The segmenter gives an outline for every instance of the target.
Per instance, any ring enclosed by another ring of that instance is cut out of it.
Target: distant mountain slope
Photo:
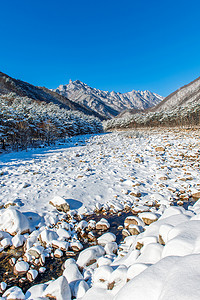
[[[84,107],[85,106],[75,102],[74,102],[66,98],[66,97],[54,92],[44,87],[37,87],[33,85],[23,81],[19,80],[17,80],[1,72],[0,73],[0,94],[4,95],[13,92],[18,96],[24,97],[26,96],[31,99],[40,101],[44,101],[47,103],[53,103],[58,105],[62,108],[64,108],[68,110],[73,110],[82,112],[87,115],[94,115],[92,116],[98,117],[102,120],[104,119],[101,115],[96,112],[91,110],[90,108]]]
[[[165,127],[178,126],[200,126],[200,77],[188,84],[180,88],[168,96],[161,102],[156,106],[150,109],[143,111],[138,112],[136,111],[128,111],[117,118],[114,118],[104,123],[104,129],[109,130],[115,128],[130,128],[167,126]]]
[[[159,103],[162,99],[164,98],[156,94],[148,91],[133,91],[125,93],[114,92],[102,91],[98,89],[90,87],[86,84],[78,80],[74,81],[70,80],[69,84],[61,85],[56,89],[54,91],[66,97],[95,111],[107,118],[111,118],[116,116],[123,111],[129,109],[134,109],[143,110],[147,108],[151,107]]]
[[[179,106],[183,106],[200,102],[200,77],[190,83],[186,85],[185,85],[169,95],[161,102],[157,105],[151,109],[151,111],[155,111],[157,112],[167,110],[172,110],[178,107]]]

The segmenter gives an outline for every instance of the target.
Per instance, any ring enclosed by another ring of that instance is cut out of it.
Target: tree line
[[[68,110],[61,108],[57,105],[52,103],[46,103],[41,101],[37,101],[26,97],[15,96],[17,95],[12,93],[0,96],[0,146],[2,149],[6,149],[10,148],[17,151],[19,148],[24,149],[31,145],[36,145],[44,141],[48,145],[58,139],[65,138],[69,136],[92,133],[98,133],[103,131],[101,120],[92,116],[88,116],[80,112]]]

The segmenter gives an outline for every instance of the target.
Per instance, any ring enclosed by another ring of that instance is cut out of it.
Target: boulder
[[[64,276],[60,276],[59,278],[55,280],[50,282],[50,283],[44,291],[42,295],[42,297],[47,297],[51,299],[67,300],[71,300],[71,293],[69,285],[66,278]]]
[[[56,196],[52,199],[49,201],[49,204],[53,205],[58,211],[68,212],[70,209],[69,203],[63,198],[57,195],[58,196]]]
[[[6,209],[1,216],[0,221],[0,229],[5,231],[11,234],[12,235],[16,235],[17,233],[22,234],[30,232],[31,230],[29,222],[25,215],[18,210],[13,207],[10,207]]]
[[[109,223],[106,219],[102,218],[99,222],[96,223],[96,230],[106,231],[107,230],[110,228],[110,224]]]
[[[3,299],[18,300],[23,300],[25,299],[25,295],[24,294],[20,288],[16,286],[14,286],[5,291],[5,293],[3,295]]]

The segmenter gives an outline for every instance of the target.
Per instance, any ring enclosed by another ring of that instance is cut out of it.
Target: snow
[[[76,265],[75,261],[69,261],[67,266],[66,262],[68,261],[65,262],[65,269],[63,273],[63,277],[64,275],[68,282],[69,283],[79,280],[83,280],[83,277],[78,268],[77,263]]]
[[[16,263],[15,266],[15,270],[20,273],[23,272],[21,273],[26,273],[24,272],[28,271],[29,267],[29,264],[26,262],[24,261],[20,261]]]
[[[30,281],[34,281],[35,279],[38,275],[38,271],[34,269],[32,269],[27,272],[27,276]]]
[[[0,229],[8,232],[12,235],[14,235],[18,233],[23,233],[30,232],[30,227],[29,222],[25,215],[18,210],[12,207],[10,207],[3,211],[2,215],[1,213],[0,224]]]
[[[16,286],[14,286],[12,287],[7,290],[6,291],[3,295],[3,297],[6,297],[6,299],[14,300],[14,299],[18,300],[18,299],[22,300],[25,299],[25,296],[20,288]]]
[[[40,284],[36,285],[28,289],[25,295],[26,297],[26,299],[35,299],[36,297],[40,297],[46,288],[48,286],[45,284]]]
[[[71,300],[71,293],[70,288],[66,279],[64,276],[60,276],[59,278],[54,281],[50,282],[50,283],[44,291],[42,295],[42,296],[53,297],[60,300]]]
[[[199,281],[199,277],[200,275],[199,268],[195,267],[200,264],[200,255],[199,254],[195,255],[191,255],[182,257],[171,256],[163,259],[154,265],[150,266],[141,273],[126,284],[119,292],[114,298],[114,300],[121,300],[130,299],[129,296],[134,294],[134,298],[138,299],[149,300],[161,300],[174,299],[181,300],[192,299],[196,300],[200,298]]]
[[[190,197],[192,193],[200,191],[199,148],[199,132],[195,132],[157,132],[142,132],[138,135],[131,131],[73,137],[63,145],[1,155],[1,168],[3,173],[1,177],[0,212],[0,244],[2,249],[11,246],[18,247],[24,243],[25,255],[16,261],[11,257],[16,272],[21,272],[31,280],[39,273],[45,272],[45,259],[50,256],[65,255],[67,249],[79,252],[75,259],[67,259],[64,264],[62,276],[43,285],[28,290],[26,295],[29,299],[50,296],[60,299],[83,298],[80,300],[97,299],[109,299],[116,300],[130,299],[130,295],[145,300],[188,299],[195,300],[200,298],[199,288],[200,238],[200,204],[199,199],[193,206],[194,200]],[[91,214],[100,210],[103,215],[107,209],[119,214],[119,225],[123,225],[130,231],[128,236],[118,245],[109,223],[104,217],[96,223],[92,214],[90,222],[83,221],[83,214]],[[98,245],[93,245],[83,250],[83,244],[78,235],[83,235],[99,227],[96,225],[103,225],[108,231],[102,234],[97,240]],[[59,211],[48,202],[54,198],[66,200],[70,207],[70,212]],[[18,293],[25,297],[20,289],[15,288],[10,291],[11,299],[17,299]],[[129,206],[128,218],[121,218],[119,210]],[[160,170],[167,174],[167,179],[163,181],[155,175]],[[162,155],[154,150],[156,145],[162,145],[166,150]],[[178,203],[182,195],[189,196],[181,208]],[[143,163],[135,162],[136,153],[140,153]],[[131,229],[138,229],[138,235],[131,235]],[[17,205],[4,208],[7,202]],[[29,182],[30,186],[24,187],[24,182]],[[137,190],[138,195],[129,195]],[[77,213],[79,221],[74,218]],[[129,193],[124,193],[125,188]]]
[[[102,135],[75,137],[71,139],[64,145],[53,148],[37,149],[26,152],[7,154],[1,156],[1,168],[5,175],[0,176],[2,181],[0,200],[2,204],[13,201],[18,205],[16,209],[23,212],[31,211],[35,213],[34,218],[39,215],[37,226],[43,221],[53,224],[59,212],[55,212],[55,208],[47,203],[56,196],[60,196],[68,202],[72,210],[80,211],[80,213],[86,213],[94,211],[96,207],[96,196],[100,194],[102,207],[116,207],[120,204],[126,202],[131,204],[135,204],[136,211],[138,206],[144,205],[145,199],[155,197],[159,203],[163,198],[168,206],[169,205],[168,196],[174,196],[172,192],[159,186],[159,180],[155,178],[155,174],[152,165],[159,169],[163,164],[162,160],[157,160],[152,154],[153,146],[156,142],[157,135],[147,136],[136,138],[127,138],[128,134],[113,133]],[[124,184],[131,191],[136,180],[130,178],[137,174],[137,181],[143,180],[145,183],[138,187],[142,195],[138,203],[135,202],[135,198],[121,192]],[[178,142],[171,136],[168,140],[174,144],[165,155],[165,158],[170,165],[174,161],[172,157],[176,152]],[[174,168],[167,170],[170,174],[168,184],[172,187],[176,186],[175,180],[182,172],[181,168]],[[134,157],[135,149],[143,153],[144,162],[142,167],[134,162]],[[183,144],[196,143],[195,139],[191,136],[187,142],[182,140]],[[26,181],[30,182],[31,186],[23,190],[22,183]],[[193,170],[194,178],[197,178],[198,172]],[[121,178],[128,181],[120,182]],[[83,178],[76,178],[81,174]],[[29,222],[34,221],[33,217]],[[198,181],[194,179],[194,184]],[[26,169],[30,171],[25,173]],[[117,198],[113,197],[117,194]],[[74,146],[76,142],[78,145]]]
[[[20,247],[24,244],[25,240],[24,236],[20,234],[16,234],[12,239],[12,243],[15,248],[16,248]]]
[[[160,102],[164,98],[149,91],[133,91],[125,93],[114,92],[110,92],[104,91],[90,87],[86,84],[78,80],[74,81],[70,81],[69,84],[64,85],[60,85],[55,91],[74,101],[89,107],[98,113],[104,116],[108,117],[112,117],[121,112],[128,109],[142,109],[150,107]]]
[[[109,232],[106,233],[100,236],[97,240],[99,245],[105,246],[106,244],[110,242],[114,242],[116,241],[116,237],[113,233]]]
[[[81,267],[86,267],[90,265],[92,263],[96,262],[97,259],[105,254],[105,251],[103,247],[101,246],[93,246],[91,247],[86,249],[81,252],[80,253],[78,257],[77,264]]]

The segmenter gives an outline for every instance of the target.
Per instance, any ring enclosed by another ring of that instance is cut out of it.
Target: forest
[[[151,112],[131,114],[127,114],[120,118],[115,118],[104,122],[104,129],[107,130],[115,129],[132,128],[156,127],[172,127],[199,126],[200,120],[200,105],[197,101],[183,106],[177,106],[175,109],[156,112]]]
[[[99,133],[103,130],[101,121],[97,118],[83,114],[83,113],[62,108],[55,104],[38,101],[25,97],[18,96],[14,93],[5,94],[0,96],[0,148],[3,150],[13,149],[12,150],[26,149],[30,146],[37,146],[42,143],[44,143],[48,145],[56,140],[76,135],[83,134]]]

